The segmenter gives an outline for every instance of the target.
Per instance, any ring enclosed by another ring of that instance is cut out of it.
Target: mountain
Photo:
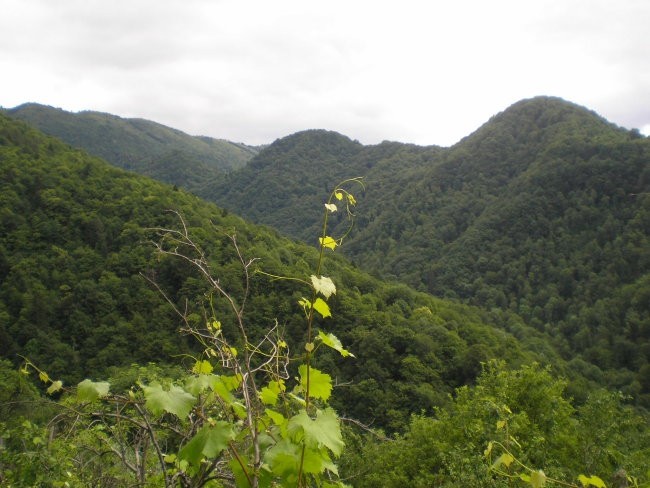
[[[197,194],[255,222],[271,225],[286,235],[307,241],[318,233],[318,223],[322,215],[322,207],[319,203],[333,185],[347,178],[362,176],[368,185],[368,192],[364,196],[381,193],[384,184],[388,183],[397,187],[407,182],[404,178],[418,168],[426,166],[430,160],[440,154],[443,149],[436,147],[424,148],[413,145],[386,141],[376,146],[364,146],[336,132],[321,130],[307,130],[278,140],[263,150],[244,167],[228,174],[221,174],[198,189]],[[338,214],[333,216],[333,220],[345,221],[344,215]]]
[[[39,132],[25,124],[0,114],[0,357],[18,363],[22,356],[70,385],[85,377],[102,378],[111,369],[155,361],[162,366],[174,363],[197,347],[177,332],[181,322],[165,299],[143,276],[152,278],[178,308],[195,310],[194,319],[201,322],[205,307],[216,307],[222,317],[224,335],[234,325],[227,312],[211,301],[208,287],[189,263],[162,257],[155,253],[153,228],[178,229],[182,226],[173,210],[182,215],[193,238],[204,248],[221,284],[237,296],[242,292],[241,263],[226,234],[235,232],[242,256],[256,258],[256,265],[268,274],[308,279],[319,254],[314,247],[291,241],[266,227],[255,226],[182,190],[124,171]],[[558,373],[574,376],[573,393],[579,397],[589,390],[589,379],[574,374],[558,356],[547,336],[525,325],[515,314],[490,312],[419,293],[401,284],[382,282],[354,268],[344,258],[328,252],[324,270],[337,283],[337,293],[329,300],[335,319],[322,319],[317,327],[334,332],[356,356],[356,360],[342,361],[334,355],[322,354],[330,373],[349,385],[336,389],[334,402],[338,409],[356,419],[393,430],[404,427],[412,413],[429,412],[447,402],[454,387],[473,381],[481,370],[481,362],[500,357],[513,366],[534,361],[553,365]],[[304,313],[298,302],[304,291],[293,281],[275,280],[256,272],[251,280],[246,318],[251,338],[262,336],[277,318],[290,344],[304,343]]]
[[[632,131],[621,129],[589,110],[557,98],[539,97],[516,103],[451,148],[425,147],[389,142],[366,147],[338,133],[319,130],[304,131],[278,140],[258,153],[246,166],[228,173],[203,174],[191,188],[193,192],[255,222],[273,226],[284,234],[314,244],[323,210],[322,203],[332,185],[345,178],[363,175],[365,188],[359,198],[357,226],[347,237],[343,251],[358,266],[378,276],[401,281],[417,289],[496,311],[514,312],[549,337],[575,369],[593,380],[621,390],[650,406],[650,371],[649,248],[649,140]],[[345,228],[344,212],[336,212],[329,220],[341,235]]]
[[[199,194],[254,221],[271,225],[286,234],[308,241],[318,223],[319,211],[298,202],[315,202],[324,195],[327,183],[349,176],[364,176],[365,192],[358,205],[358,227],[349,234],[344,253],[358,265],[378,276],[399,280],[421,290],[488,308],[515,311],[536,327],[554,336],[565,357],[584,369],[597,368],[589,373],[631,394],[645,396],[650,403],[650,253],[650,140],[615,126],[588,109],[553,97],[538,97],[516,103],[451,148],[429,148],[390,143],[364,147],[339,134],[311,130],[278,140],[250,161],[249,166],[219,177]]]
[[[27,122],[45,133],[59,138],[73,146],[81,148],[121,168],[149,176],[155,179],[191,190],[199,185],[206,179],[245,165],[248,160],[258,152],[257,148],[218,139],[190,136],[178,130],[153,122],[141,119],[127,119],[104,113],[88,111],[73,113],[43,105],[28,103],[5,111],[9,116]]]

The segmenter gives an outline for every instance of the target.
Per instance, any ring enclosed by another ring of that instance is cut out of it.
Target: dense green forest
[[[258,148],[224,140],[207,137],[195,137],[157,123],[141,119],[127,119],[104,113],[88,111],[73,113],[43,105],[29,103],[4,111],[7,115],[26,122],[44,132],[103,159],[118,167],[146,175],[158,180],[191,190],[200,187],[206,179],[243,166],[258,152]]]
[[[287,239],[271,228],[254,225],[189,193],[123,171],[0,114],[0,348],[2,376],[0,387],[0,473],[9,486],[98,486],[129,486],[129,475],[119,472],[119,462],[109,452],[101,463],[80,454],[82,446],[93,446],[90,432],[54,429],[52,419],[61,417],[66,393],[55,404],[16,369],[26,359],[67,387],[87,378],[124,386],[143,377],[175,378],[193,365],[186,357],[201,350],[191,336],[179,334],[179,318],[150,280],[155,281],[177,308],[189,307],[196,322],[209,307],[209,287],[191,265],[156,253],[154,228],[175,229],[182,225],[176,212],[183,216],[192,237],[204,250],[221,283],[236,296],[243,291],[238,255],[226,233],[235,233],[240,251],[265,273],[252,273],[246,316],[252,338],[262,337],[277,320],[289,343],[305,344],[304,315],[299,302],[305,292],[297,282],[271,279],[268,275],[308,277],[318,258],[317,248]],[[566,357],[566,344],[544,327],[532,327],[507,307],[481,308],[431,296],[398,283],[381,281],[352,266],[348,261],[330,252],[322,270],[337,283],[337,293],[328,300],[335,317],[319,319],[318,326],[334,333],[356,357],[344,361],[334,352],[321,354],[315,364],[337,380],[329,403],[350,423],[344,434],[348,448],[340,459],[340,477],[354,486],[487,486],[508,486],[483,453],[491,440],[520,445],[516,455],[526,464],[574,482],[578,474],[596,475],[608,480],[620,469],[644,483],[650,447],[647,418],[629,406],[630,397],[601,390],[618,371],[585,357]],[[386,143],[366,150],[383,154],[381,162],[366,161],[367,172],[382,165],[393,170],[392,184],[406,193],[405,178],[444,150]],[[296,200],[289,179],[278,195],[296,204],[296,213],[313,206],[322,214],[322,204],[335,181],[324,181],[310,189],[316,196]],[[330,162],[358,153],[359,144],[347,141],[331,152]],[[358,195],[358,227],[371,225],[363,216],[371,190],[369,177],[365,194]],[[640,287],[628,290],[642,321],[648,317]],[[377,233],[367,244],[391,250],[390,234]],[[319,131],[302,135],[320,137],[324,149],[341,136]],[[385,200],[401,192],[383,181]],[[638,381],[636,401],[643,398],[645,385],[640,371]],[[318,234],[307,217],[303,224],[315,242]],[[234,320],[224,311],[223,330],[228,334]],[[648,329],[639,328],[637,346],[641,347]],[[356,429],[358,421],[372,428]],[[231,486],[228,480],[210,486]],[[360,227],[351,244],[365,231]],[[280,140],[266,151],[277,150]]]
[[[2,237],[0,243],[2,323],[2,356],[19,362],[18,353],[38,364],[47,364],[49,372],[72,383],[91,373],[103,375],[109,367],[162,360],[167,361],[191,347],[177,338],[178,321],[162,297],[140,274],[153,273],[162,287],[171,291],[179,305],[185,299],[200,303],[206,286],[182,264],[166,260],[158,263],[146,229],[178,226],[177,216],[168,210],[180,212],[223,271],[222,281],[236,285],[237,264],[221,229],[235,229],[243,252],[258,259],[262,271],[283,276],[305,275],[307,264],[315,259],[315,248],[289,241],[271,229],[254,226],[191,195],[117,169],[16,122],[2,118]],[[335,256],[328,262],[329,272],[344,284],[334,300],[338,315],[335,331],[357,350],[357,362],[337,366],[345,378],[356,381],[350,391],[369,391],[363,409],[356,400],[345,408],[364,421],[374,420],[379,426],[401,425],[412,411],[396,408],[394,420],[382,405],[399,403],[406,396],[421,395],[413,411],[427,411],[444,402],[452,388],[472,381],[480,370],[480,361],[500,357],[516,364],[532,360],[561,365],[553,348],[544,344],[544,338],[513,314],[489,312],[415,292],[404,285],[379,282]],[[283,325],[292,338],[300,338],[300,309],[296,302],[287,309],[286,294],[299,298],[300,288],[256,275],[249,319],[263,331],[275,317],[273,311],[283,311]],[[400,369],[422,369],[418,380]],[[430,386],[420,385],[425,378]]]
[[[597,366],[589,374],[650,406],[650,288],[650,139],[614,126],[586,109],[555,98],[540,97],[515,104],[451,148],[422,147],[386,142],[376,146],[364,146],[334,132],[306,131],[275,142],[242,169],[216,178],[200,194],[254,221],[268,224],[289,235],[308,241],[318,227],[317,205],[303,207],[297,203],[304,199],[312,201],[320,186],[326,187],[347,174],[364,175],[367,189],[359,204],[359,224],[349,236],[344,252],[354,263],[377,276],[399,280],[434,295],[454,298],[486,308],[514,311],[539,330],[549,333],[565,359]]]

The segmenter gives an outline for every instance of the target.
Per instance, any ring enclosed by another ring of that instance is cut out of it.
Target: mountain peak
[[[456,146],[468,144],[473,146],[484,144],[487,139],[493,143],[534,145],[547,142],[561,133],[565,137],[571,137],[592,138],[604,133],[609,133],[612,129],[622,130],[593,111],[581,106],[558,97],[544,96],[540,96],[518,101],[503,111],[493,116],[477,130],[459,142]]]

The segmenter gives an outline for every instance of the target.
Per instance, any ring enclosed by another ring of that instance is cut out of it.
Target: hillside
[[[346,178],[357,176],[362,176],[369,186],[367,195],[380,194],[384,184],[397,187],[407,183],[404,176],[419,168],[426,166],[430,159],[441,153],[442,149],[437,147],[423,148],[418,146],[387,141],[375,146],[364,146],[336,132],[321,130],[310,130],[297,133],[278,140],[260,152],[247,166],[226,175],[219,175],[198,191],[199,195],[255,222],[272,226],[289,236],[307,241],[317,233],[322,210],[318,204],[329,187]]]
[[[103,159],[118,167],[146,175],[158,180],[188,189],[194,189],[206,179],[245,165],[248,160],[257,153],[257,148],[218,139],[190,136],[178,130],[153,122],[141,119],[127,119],[104,113],[88,111],[73,113],[43,105],[29,103],[5,111],[9,116],[26,122],[44,132]]]
[[[200,331],[208,312],[220,318],[219,334],[233,338],[234,318],[187,261],[155,253],[156,227],[179,230],[181,223],[171,209],[182,214],[191,238],[202,247],[215,277],[240,301],[244,289],[239,258],[227,234],[235,233],[243,258],[256,257],[258,268],[273,275],[308,278],[318,258],[315,248],[289,240],[270,228],[253,225],[184,191],[120,170],[0,113],[0,440],[0,483],[15,486],[162,486],[175,486],[170,477],[197,480],[192,486],[214,486],[217,475],[222,486],[251,486],[245,479],[237,479],[235,460],[252,448],[239,436],[222,447],[213,446],[224,425],[242,425],[242,413],[223,401],[232,395],[218,357],[211,361],[220,377],[196,371],[195,360],[187,354],[203,349],[179,332],[180,318],[144,276],[154,281]],[[515,313],[494,309],[488,311],[420,293],[402,284],[383,282],[360,271],[338,255],[328,252],[323,270],[338,286],[328,302],[335,317],[316,320],[317,329],[335,333],[356,357],[342,358],[337,352],[321,350],[313,365],[328,372],[334,386],[330,402],[344,423],[344,451],[336,461],[345,484],[326,482],[327,486],[390,487],[510,486],[513,479],[494,472],[495,459],[507,444],[521,462],[556,478],[575,482],[577,472],[609,481],[622,473],[645,485],[650,442],[647,416],[625,404],[626,396],[598,388],[596,369],[577,357],[567,363],[559,357],[549,336],[526,325]],[[306,351],[303,310],[297,302],[305,292],[298,283],[253,273],[245,318],[250,344],[256,344],[276,322],[299,362]],[[272,437],[282,429],[266,421],[259,424],[264,459],[283,467],[302,458],[300,451],[287,451],[282,440]],[[45,396],[37,391],[30,379],[46,372],[67,387],[88,376],[77,388]],[[383,154],[403,155],[420,150],[387,143],[374,148]],[[44,370],[35,375],[16,367],[22,356]],[[180,413],[189,397],[193,403],[199,396],[211,405],[208,411],[195,406]],[[340,424],[328,422],[319,439],[334,439]],[[313,425],[335,414],[317,408]],[[282,486],[291,486],[282,470],[271,472]],[[262,407],[261,419],[284,417]],[[269,406],[270,382],[259,398]],[[110,382],[111,396],[99,392],[107,378]],[[305,427],[295,444],[307,446]],[[413,156],[413,171],[424,161]],[[263,480],[269,480],[268,467],[262,466]],[[328,459],[327,468],[335,474],[337,467]],[[204,380],[220,382],[208,389]],[[301,399],[287,391],[290,402]]]
[[[298,203],[315,201],[329,183],[349,174],[364,176],[366,190],[358,208],[358,228],[351,233],[344,252],[359,266],[379,276],[397,279],[419,289],[485,307],[515,311],[540,330],[551,333],[567,358],[581,359],[599,368],[589,373],[650,403],[650,312],[647,298],[650,267],[650,139],[617,127],[587,109],[556,98],[540,97],[518,102],[451,148],[426,148],[393,143],[364,147],[338,134],[313,131],[302,132],[275,142],[244,167],[211,185],[200,194],[256,222],[272,225],[283,233],[308,241],[320,214]]]
[[[168,208],[183,214],[195,239],[205,247],[223,285],[241,290],[241,279],[235,253],[222,230],[235,230],[243,255],[259,258],[260,269],[277,275],[307,277],[316,256],[315,248],[290,241],[269,229],[252,225],[185,192],[118,169],[0,114],[0,356],[18,362],[23,355],[71,384],[89,374],[101,376],[112,367],[152,361],[168,363],[194,346],[177,336],[179,321],[163,298],[140,274],[152,276],[181,309],[187,301],[201,315],[206,299],[206,286],[191,268],[182,262],[156,257],[147,227],[177,228],[180,224]],[[555,365],[556,371],[571,374],[542,333],[537,333],[512,314],[491,313],[418,293],[401,284],[385,284],[357,270],[335,254],[327,260],[327,271],[339,285],[339,291],[331,301],[337,321],[318,325],[331,329],[356,353],[357,360],[342,362],[330,357],[332,371],[351,385],[336,391],[335,400],[340,409],[358,419],[391,428],[402,428],[412,412],[429,411],[447,401],[452,388],[473,381],[485,360],[501,357],[514,365],[534,360]],[[291,282],[271,280],[263,275],[254,275],[248,317],[252,334],[261,334],[277,317],[291,340],[300,341],[304,332],[298,301],[303,291]],[[583,394],[589,382],[577,375],[574,385],[577,396]]]

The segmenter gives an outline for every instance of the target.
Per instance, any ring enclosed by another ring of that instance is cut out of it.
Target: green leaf
[[[484,451],[484,455],[485,457],[489,457],[492,451],[493,447],[493,443],[491,440]]]
[[[350,356],[355,358],[354,354],[343,348],[342,344],[338,338],[332,333],[326,334],[319,330],[318,335],[319,339],[321,340],[323,344],[337,351],[344,357]]]
[[[303,410],[289,420],[288,431],[297,441],[304,440],[306,446],[315,449],[319,449],[324,446],[331,451],[335,456],[339,456],[342,452],[344,445],[340,428],[339,420],[333,409],[329,408],[325,410],[317,412],[316,419],[313,419]]]
[[[179,451],[178,458],[186,460],[191,464],[195,466],[199,465],[203,457],[214,458],[227,448],[229,442],[235,438],[235,434],[231,424],[224,421],[219,421],[212,425],[206,425],[200,429],[192,439]]]
[[[270,381],[268,385],[260,390],[260,398],[263,403],[269,405],[276,405],[280,393],[285,391],[284,381],[281,378],[280,381]]]
[[[319,398],[325,401],[330,397],[332,389],[332,383],[331,376],[312,367],[309,370],[309,395],[314,398]],[[307,373],[308,369],[306,365],[304,364],[299,366],[300,384],[301,391],[306,392],[307,384]]]
[[[51,395],[57,392],[62,389],[63,384],[62,381],[58,380],[53,382],[52,383],[49,388],[47,388],[46,392]]]
[[[593,486],[599,488],[606,488],[606,486],[602,479],[597,476],[592,476],[588,477],[584,475],[579,475],[578,479],[585,488],[589,486]]]
[[[530,484],[532,488],[542,488],[546,483],[546,476],[542,470],[540,470],[535,472],[531,473],[530,478]]]
[[[329,248],[333,250],[337,247],[337,244],[336,240],[329,236],[327,236],[319,238],[319,242],[322,248],[323,247]]]
[[[273,422],[275,424],[279,426],[285,425],[287,423],[287,419],[280,413],[270,409],[265,409],[265,412]]]
[[[164,390],[159,383],[155,382],[148,386],[144,386],[143,389],[146,402],[145,405],[149,411],[156,415],[161,415],[164,411],[173,414],[180,418],[186,417],[195,403],[197,399],[192,395],[176,385],[172,385],[168,391]]]
[[[326,208],[329,212],[333,213],[337,211],[337,206],[334,204],[326,204],[328,203],[324,204]]]
[[[297,486],[297,480],[302,458],[302,467],[303,473],[319,474],[323,472],[326,468],[336,473],[336,469],[326,452],[322,452],[316,449],[301,446],[283,438],[265,453],[264,462],[275,475],[283,479],[285,483],[279,486]]]
[[[192,369],[192,372],[196,374],[208,374],[212,373],[213,369],[213,368],[209,361],[205,360],[201,360],[203,361],[196,361],[196,362]]]
[[[241,375],[230,376],[226,375],[222,375],[217,377],[216,381],[211,386],[215,393],[228,404],[233,404],[235,397],[231,392],[238,388],[241,383]]]
[[[88,379],[85,379],[77,385],[77,397],[79,401],[86,402],[92,402],[100,398],[106,397],[109,393],[110,385],[108,382],[94,382]]]
[[[507,467],[509,467],[512,462],[514,461],[514,457],[508,453],[504,453],[495,460],[491,467],[491,469],[496,469],[503,465]]]
[[[332,280],[328,277],[323,276],[319,277],[312,275],[310,276],[314,288],[318,293],[322,294],[325,298],[329,298],[332,294],[336,294],[336,288]]]
[[[331,317],[331,313],[328,305],[325,301],[320,298],[316,298],[315,302],[313,304],[313,308],[324,318]]]
[[[200,374],[195,376],[189,376],[185,383],[185,390],[191,394],[195,396],[200,394],[209,389],[214,391],[216,384],[219,380],[218,376],[210,374]]]
[[[298,302],[298,304],[302,307],[305,313],[305,315],[308,315],[308,312],[311,307],[311,302],[305,298],[303,296]]]

